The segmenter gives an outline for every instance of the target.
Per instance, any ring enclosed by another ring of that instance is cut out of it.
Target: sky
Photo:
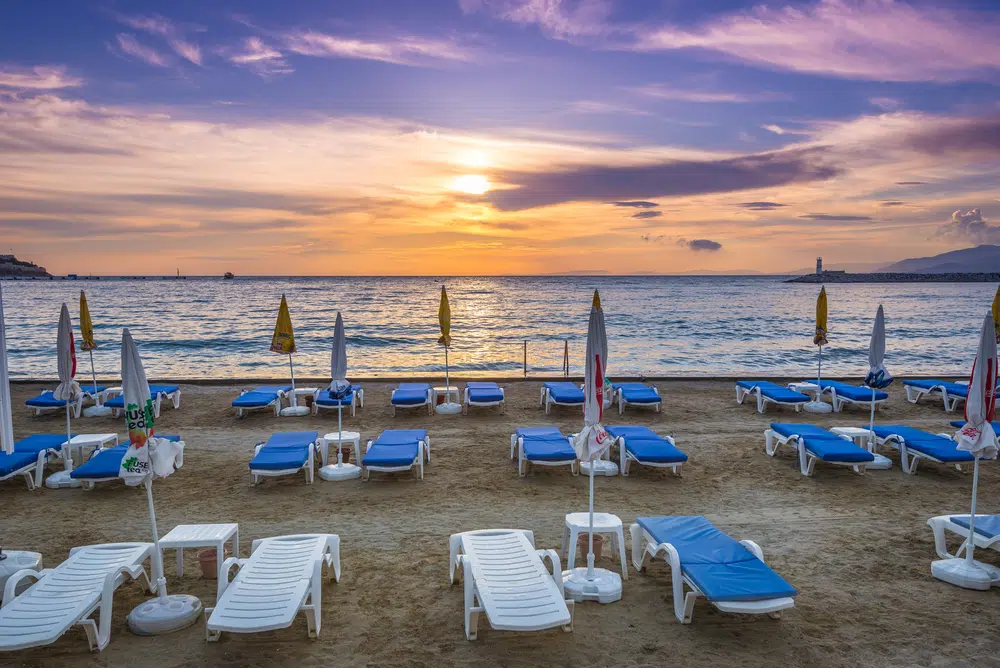
[[[725,0],[532,0],[200,1],[6,2],[0,10],[0,247],[60,274],[308,275],[621,274],[784,272],[824,263],[858,270],[1000,240],[1000,4],[993,0],[820,0],[758,4]]]

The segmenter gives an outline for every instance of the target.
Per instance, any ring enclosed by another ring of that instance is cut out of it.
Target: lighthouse
[[[817,257],[816,262],[816,274],[818,275],[822,275],[823,273],[822,261],[822,257]]]

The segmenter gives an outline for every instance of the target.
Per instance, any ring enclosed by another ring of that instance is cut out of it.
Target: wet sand
[[[184,386],[182,409],[164,408],[157,431],[181,434],[186,444],[184,468],[153,486],[161,535],[179,523],[239,522],[244,558],[253,538],[324,531],[341,535],[342,581],[324,584],[321,637],[309,641],[301,614],[289,629],[257,635],[225,635],[220,643],[206,643],[203,622],[170,636],[134,637],[125,626],[126,613],[146,597],[134,583],[117,590],[110,646],[97,656],[88,652],[84,631],[75,627],[53,645],[3,656],[6,665],[297,666],[630,666],[661,665],[824,666],[997,665],[1000,642],[993,631],[1000,622],[999,593],[965,591],[932,579],[928,568],[935,552],[928,517],[968,509],[972,474],[925,463],[917,476],[903,475],[894,454],[894,469],[858,475],[845,468],[819,465],[814,478],[801,477],[790,449],[773,458],[764,455],[763,432],[770,421],[813,422],[824,427],[867,424],[866,409],[814,417],[772,407],[765,416],[735,403],[732,383],[719,381],[667,381],[655,383],[668,402],[662,413],[630,408],[621,419],[613,408],[606,424],[643,424],[673,437],[690,458],[679,479],[664,471],[639,467],[630,477],[597,478],[597,509],[619,515],[627,526],[639,515],[704,515],[736,538],[751,538],[762,547],[766,560],[800,591],[795,606],[778,620],[722,614],[700,599],[691,626],[680,625],[673,616],[669,568],[659,560],[644,574],[630,569],[620,603],[577,605],[574,632],[509,633],[492,631],[483,616],[477,642],[463,637],[463,588],[448,583],[448,535],[459,531],[496,527],[531,528],[539,547],[560,547],[564,513],[587,509],[587,478],[570,476],[568,468],[535,468],[521,479],[509,457],[509,438],[515,426],[556,425],[569,434],[583,423],[580,409],[557,408],[547,417],[538,406],[539,382],[506,382],[507,414],[480,408],[468,416],[430,416],[420,410],[391,415],[389,383],[366,383],[366,406],[344,425],[370,439],[386,428],[428,427],[433,455],[422,482],[407,474],[376,474],[371,482],[304,482],[303,474],[248,486],[247,466],[254,445],[278,430],[336,431],[336,412],[295,419],[259,412],[239,421],[229,404],[242,385]],[[74,546],[105,542],[151,540],[144,494],[119,482],[100,484],[96,490],[27,490],[21,479],[0,483],[0,545],[42,552],[45,566],[56,566]],[[898,381],[877,420],[945,432],[953,416],[932,400],[911,406]],[[215,581],[202,579],[193,549],[188,553],[184,578],[175,577],[173,551],[165,553],[169,591],[195,594],[209,607],[215,600]],[[29,417],[22,403],[42,386],[17,384],[14,389],[15,437],[62,431],[62,414]],[[982,470],[980,512],[993,512],[1000,471],[988,463]],[[124,432],[124,419],[98,418],[75,421],[74,432]],[[599,565],[616,569],[607,549]],[[982,559],[1000,563],[995,552],[979,551]]]

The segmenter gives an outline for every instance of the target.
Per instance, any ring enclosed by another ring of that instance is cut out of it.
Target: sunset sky
[[[993,0],[771,2],[764,6],[730,0],[448,0],[139,2],[8,2],[0,12],[0,246],[60,274],[280,274],[471,274],[781,272],[808,267],[822,254],[826,263],[880,264],[986,243],[1000,243],[1000,4]]]

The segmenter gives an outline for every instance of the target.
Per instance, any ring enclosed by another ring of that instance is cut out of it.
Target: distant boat
[[[233,280],[235,275],[231,272],[225,272],[224,276],[224,280]]]

